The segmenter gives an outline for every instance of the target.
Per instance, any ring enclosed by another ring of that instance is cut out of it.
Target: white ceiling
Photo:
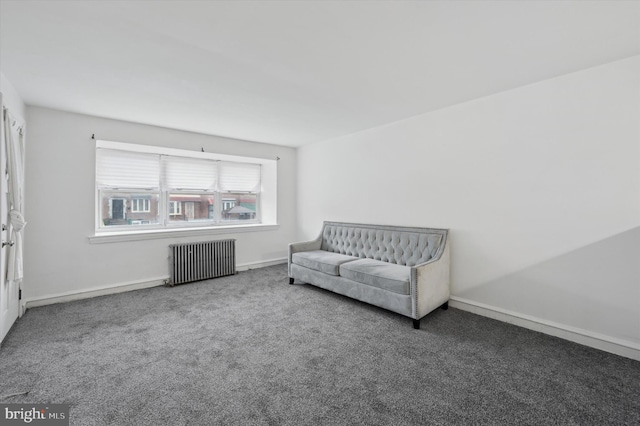
[[[256,1],[22,1],[0,0],[0,69],[28,104],[203,133],[283,145],[298,146],[363,130],[541,80],[634,55],[640,54],[640,1],[410,1]]]

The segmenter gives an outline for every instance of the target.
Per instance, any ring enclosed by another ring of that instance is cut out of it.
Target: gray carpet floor
[[[427,425],[431,424],[578,425],[640,424],[640,362],[635,361],[455,309],[437,310],[422,320],[422,330],[413,330],[410,319],[307,285],[287,285],[286,264],[239,273],[234,276],[168,288],[162,287],[31,309],[16,324],[0,349],[0,403],[70,403],[71,425]]]

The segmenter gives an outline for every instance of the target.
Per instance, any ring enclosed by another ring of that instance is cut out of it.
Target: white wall
[[[25,275],[23,287],[27,301],[31,301],[129,283],[142,283],[168,276],[168,245],[176,242],[226,238],[236,238],[237,260],[239,265],[284,259],[287,253],[287,244],[295,239],[295,149],[198,134],[35,107],[28,107],[29,141],[27,148],[26,184],[27,226],[25,230]],[[278,215],[279,229],[274,230],[213,235],[205,233],[201,236],[152,240],[91,244],[87,238],[94,234],[95,178],[95,142],[90,138],[93,133],[100,139],[194,150],[198,151],[203,147],[207,152],[274,159],[280,157],[278,164]]]
[[[452,249],[452,294],[459,298],[614,340],[620,339],[640,349],[640,269],[637,261],[621,264],[620,259],[629,259],[628,250],[640,260],[640,233],[632,228],[640,226],[640,55],[555,78],[341,138],[306,146],[298,150],[298,234],[304,238],[316,237],[324,220],[451,228]],[[580,250],[616,235],[620,237],[603,245],[608,248],[594,257],[593,250]],[[590,279],[596,260],[605,271]],[[583,257],[549,263],[571,253]],[[536,272],[539,265],[546,273]]]

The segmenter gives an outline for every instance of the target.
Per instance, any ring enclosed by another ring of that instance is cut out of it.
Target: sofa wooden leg
[[[448,308],[448,301],[446,302],[443,304],[442,304],[440,308],[444,310],[447,310]]]
[[[290,285],[294,284],[294,278],[289,278],[289,283]]]
[[[413,328],[416,329],[420,329],[420,320],[418,319],[413,319]]]

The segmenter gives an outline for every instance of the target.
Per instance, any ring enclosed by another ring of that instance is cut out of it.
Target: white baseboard
[[[27,309],[35,307],[78,300],[100,296],[148,288],[163,285],[170,278],[167,276],[135,281],[106,286],[98,287],[84,290],[67,292],[27,299],[24,302],[22,306],[22,314]],[[287,263],[288,258],[274,259],[264,261],[252,262],[237,265],[236,270],[240,272],[264,267]]]
[[[237,265],[236,268],[237,271],[244,271],[281,264],[287,263],[289,258],[282,258],[280,259],[274,259],[262,261],[255,262],[251,262]]]
[[[618,355],[640,361],[640,344],[633,342],[562,324],[507,310],[451,295],[449,306],[476,314],[494,319],[557,337]]]
[[[77,291],[73,291],[27,299],[25,302],[25,308],[27,309],[40,306],[77,300],[118,293],[125,292],[147,288],[163,285],[169,276],[142,280],[134,281],[107,286],[98,287]]]

